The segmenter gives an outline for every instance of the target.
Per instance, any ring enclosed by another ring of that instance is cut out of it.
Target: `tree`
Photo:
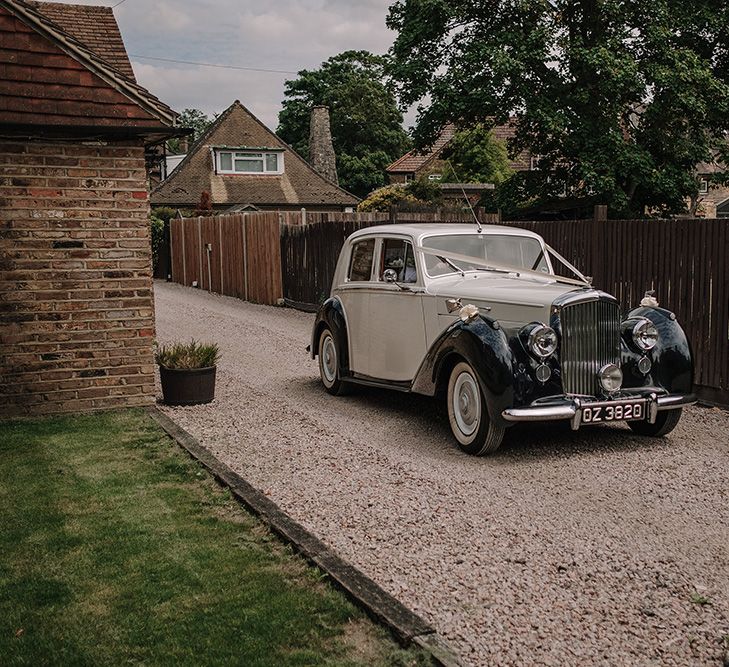
[[[402,126],[402,115],[398,108],[391,87],[384,74],[385,59],[365,51],[348,51],[328,59],[317,70],[302,70],[294,80],[285,83],[285,97],[279,117],[278,134],[304,157],[308,157],[310,113],[313,105],[329,106],[333,143],[337,158],[338,174],[341,186],[362,197],[386,182],[385,168],[409,149],[409,139]]]
[[[525,180],[528,196],[540,196],[564,187],[577,198],[595,194],[617,214],[640,215],[646,210],[672,214],[685,208],[685,199],[698,192],[694,167],[718,155],[727,158],[725,134],[729,128],[729,13],[719,0],[690,3],[678,0],[400,0],[391,6],[387,25],[397,32],[390,69],[403,104],[412,104],[429,96],[429,104],[420,106],[415,142],[421,145],[431,142],[446,120],[469,124],[489,118],[501,124],[514,115],[518,131],[509,148],[513,156],[526,147],[539,156],[540,176]]]
[[[178,116],[176,123],[177,127],[192,128],[195,132],[187,139],[191,143],[197,140],[207,129],[214,121],[214,117],[210,118],[205,113],[198,109],[192,108],[185,108]],[[174,138],[169,140],[167,145],[170,152],[174,154],[180,150],[180,138]]]
[[[438,185],[424,177],[405,183],[399,183],[386,185],[371,192],[358,206],[358,211],[367,212],[378,211],[383,212],[388,211],[392,208],[406,208],[414,206],[429,208],[440,206],[443,201],[442,191]]]
[[[510,166],[506,147],[504,143],[495,139],[488,125],[483,123],[478,123],[472,127],[456,132],[443,155],[451,169],[446,168],[442,179],[446,181],[456,181],[499,184],[506,180],[512,175],[513,171]]]

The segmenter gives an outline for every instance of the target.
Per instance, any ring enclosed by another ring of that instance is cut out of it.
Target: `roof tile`
[[[27,4],[33,7],[49,19],[131,80],[136,81],[134,73],[117,23],[111,7],[88,5],[78,5],[53,2],[40,2],[36,0],[26,0]]]

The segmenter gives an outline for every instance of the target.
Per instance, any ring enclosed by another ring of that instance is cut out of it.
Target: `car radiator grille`
[[[602,393],[598,377],[599,370],[609,363],[620,365],[620,309],[618,304],[606,301],[593,301],[564,306],[560,316],[562,333],[561,352],[561,369],[563,388],[566,394],[595,396]]]

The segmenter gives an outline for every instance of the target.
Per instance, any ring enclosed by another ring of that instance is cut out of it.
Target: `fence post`
[[[244,212],[242,221],[243,223],[243,257],[244,279],[244,285],[245,301],[248,301],[248,264],[247,241],[247,214]]]
[[[600,233],[602,230],[602,223],[607,221],[607,205],[599,204],[594,207],[592,231],[591,235],[590,266],[590,272],[593,277],[593,283],[598,283],[602,281],[603,273],[603,262],[599,259],[604,256],[600,251]]]
[[[185,218],[180,218],[180,229],[182,241],[182,252],[183,274],[183,285],[187,287],[186,264],[186,237],[185,222]]]
[[[168,239],[169,243],[169,269],[167,277],[167,281],[169,282],[174,280],[173,271],[174,262],[173,253],[173,219],[170,219],[168,223],[169,237]]]
[[[222,217],[219,216],[218,219],[219,243],[219,256],[220,278],[220,291],[221,295],[225,295],[224,286],[224,281],[223,258],[223,242]]]
[[[202,257],[203,253],[202,245],[201,224],[201,218],[199,215],[197,219],[198,239],[198,246],[199,254],[198,258],[199,262],[199,271],[198,275],[199,277],[198,288],[202,289],[203,281],[203,261]]]

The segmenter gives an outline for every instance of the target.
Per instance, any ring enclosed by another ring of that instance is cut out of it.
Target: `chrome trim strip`
[[[511,408],[503,411],[502,415],[505,420],[513,422],[528,421],[546,421],[555,420],[572,419],[577,412],[575,405],[559,405],[561,406]]]
[[[657,407],[658,411],[678,408],[692,405],[697,402],[697,397],[693,394],[689,394],[687,395],[672,395],[662,396],[657,398]]]

